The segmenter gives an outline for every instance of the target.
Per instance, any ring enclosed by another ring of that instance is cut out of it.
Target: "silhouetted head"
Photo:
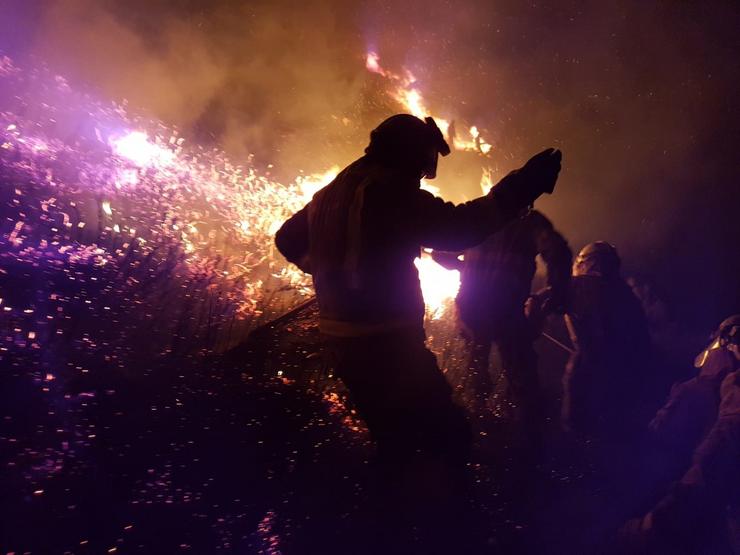
[[[573,276],[581,276],[586,275],[603,277],[608,279],[618,277],[620,269],[621,261],[616,248],[612,245],[603,241],[598,241],[586,245],[578,254],[573,264],[572,272]]]
[[[740,361],[740,313],[729,317],[722,321],[717,329],[712,333],[710,343],[695,359],[694,366],[701,369],[709,359],[711,354],[721,349],[725,349],[731,353],[737,361]]]
[[[409,114],[398,114],[387,119],[370,133],[370,143],[365,150],[366,154],[385,165],[411,172],[413,175],[433,179],[436,175],[438,155],[446,156],[450,153],[450,149],[437,125],[431,117],[427,117],[424,121]]]
[[[736,314],[725,319],[720,325],[716,333],[720,346],[724,346],[734,354],[736,358],[740,360],[740,314]]]

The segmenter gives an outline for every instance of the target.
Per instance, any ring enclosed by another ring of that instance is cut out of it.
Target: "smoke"
[[[153,116],[180,128],[195,141],[226,149],[237,159],[253,154],[258,163],[282,166],[294,177],[297,168],[315,171],[349,160],[345,141],[363,125],[347,126],[358,111],[357,103],[364,83],[364,47],[353,27],[346,24],[353,14],[339,2],[169,2],[133,1],[124,3],[104,0],[61,0],[48,3],[39,16],[30,51],[77,84],[87,84],[99,96],[120,100],[124,98],[132,109]]]
[[[127,99],[131,107],[175,125],[195,141],[224,148],[237,159],[253,154],[255,162],[288,176],[347,163],[361,153],[371,126],[397,109],[383,95],[382,78],[365,72],[362,56],[369,47],[379,52],[386,66],[412,69],[434,114],[477,124],[494,147],[491,161],[502,175],[542,148],[556,146],[564,151],[564,168],[556,195],[540,203],[576,249],[595,239],[613,241],[623,253],[626,268],[651,275],[683,316],[709,326],[728,313],[740,310],[736,263],[738,167],[734,146],[738,143],[738,29],[740,11],[734,2],[715,2],[710,10],[701,2],[552,3],[411,1],[407,2],[318,0],[237,2],[231,1],[58,0],[38,3],[9,2],[0,47],[30,53],[106,98]],[[444,190],[449,193],[457,184],[447,182]]]

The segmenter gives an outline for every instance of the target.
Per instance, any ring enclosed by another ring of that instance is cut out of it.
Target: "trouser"
[[[471,431],[463,410],[452,401],[452,389],[437,365],[436,356],[425,347],[423,330],[351,338],[326,337],[326,345],[336,374],[348,388],[351,399],[359,415],[366,423],[371,434],[377,445],[379,458],[385,461],[399,461],[414,458],[434,458],[449,462],[464,463],[468,459],[471,442]]]
[[[642,433],[646,426],[640,410],[643,398],[639,382],[629,375],[635,372],[626,365],[621,365],[602,359],[597,362],[592,362],[581,352],[576,352],[569,360],[563,376],[563,396],[561,412],[561,421],[564,429],[586,437],[630,442],[636,440]]]
[[[563,428],[567,431],[588,435],[594,435],[596,424],[593,420],[598,418],[600,414],[598,410],[599,400],[595,399],[596,395],[591,384],[593,371],[589,372],[582,360],[582,352],[572,354],[566,366],[562,381],[563,389],[563,394],[561,410],[561,420]]]
[[[473,541],[477,533],[469,502],[467,468],[472,440],[470,426],[462,409],[452,401],[452,389],[437,365],[436,357],[425,347],[423,330],[355,338],[326,338],[327,352],[336,374],[348,388],[355,410],[366,423],[377,446],[379,483],[374,492],[378,523],[373,552],[402,552],[449,553],[460,547],[461,537],[466,541]]]
[[[500,323],[483,329],[478,329],[467,325],[461,320],[464,335],[470,343],[470,371],[475,377],[477,393],[485,399],[493,392],[494,386],[489,369],[489,360],[492,343],[496,344],[499,350],[503,371],[508,383],[511,398],[521,409],[522,422],[528,431],[538,430],[542,423],[543,413],[542,398],[537,369],[538,358],[533,346],[532,332],[523,314],[517,314],[505,319]]]
[[[470,425],[462,408],[453,401],[452,389],[437,365],[437,358],[424,346],[425,333],[421,330],[353,338],[326,337],[327,354],[336,374],[346,385],[356,411],[365,422],[377,446],[379,483],[374,493],[378,524],[371,551],[378,553],[428,553],[477,552],[481,550],[461,546],[478,543],[484,527],[477,525],[478,517],[471,501],[466,464],[469,460],[472,439]]]

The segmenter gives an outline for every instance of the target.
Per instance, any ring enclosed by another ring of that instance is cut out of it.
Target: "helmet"
[[[589,275],[610,278],[618,276],[621,262],[616,247],[604,241],[598,241],[586,245],[578,254],[573,264],[572,272],[573,276]]]
[[[724,320],[720,325],[717,331],[717,334],[720,344],[726,348],[734,355],[737,360],[740,360],[740,315],[734,315]]]
[[[729,341],[734,339],[737,342],[740,337],[740,313],[729,317],[722,321],[716,332],[716,336],[722,340]]]
[[[711,352],[715,350],[724,348],[734,355],[736,359],[740,360],[740,315],[733,315],[722,321],[717,329],[711,336],[711,342],[708,347],[697,356],[695,360],[695,367],[700,368],[704,365]]]
[[[437,158],[438,154],[445,156],[450,153],[450,149],[441,132],[432,118],[428,117],[423,121],[417,117],[407,114],[397,114],[385,120],[370,133],[370,143],[365,150],[366,154],[376,158],[386,164],[396,167],[407,168],[429,179],[435,178],[436,174]]]

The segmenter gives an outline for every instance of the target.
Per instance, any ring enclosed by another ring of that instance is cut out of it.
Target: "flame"
[[[414,88],[415,89],[401,90],[396,92],[394,96],[401,104],[405,106],[408,112],[417,117],[422,119],[429,116],[429,111],[425,109],[420,91]],[[440,120],[437,124],[447,128],[446,122]],[[446,132],[445,128],[442,132]]]
[[[90,244],[77,243],[60,233],[44,238],[44,243],[29,244],[23,256],[46,256],[48,244],[69,260],[86,261],[102,266],[116,260],[122,251],[103,243],[94,234],[99,228],[128,236],[141,254],[162,252],[162,245],[173,244],[182,248],[184,270],[231,286],[230,299],[240,317],[258,313],[265,298],[275,290],[296,290],[305,296],[312,293],[310,277],[287,263],[275,252],[273,235],[286,219],[305,205],[318,190],[330,183],[341,169],[336,166],[314,174],[300,175],[290,182],[277,182],[250,164],[234,164],[221,152],[184,144],[177,132],[156,121],[145,123],[128,115],[124,107],[79,96],[63,80],[45,70],[20,71],[6,58],[0,58],[0,85],[9,90],[26,90],[30,85],[55,89],[56,105],[44,104],[32,118],[9,110],[0,112],[0,145],[4,163],[71,198],[76,194],[99,200],[100,220],[81,211],[63,218],[65,228],[90,230]],[[459,287],[459,275],[435,264],[427,253],[416,261],[429,314],[439,319]],[[390,93],[418,116],[430,115],[413,74],[405,70],[399,75],[382,68],[378,54],[367,53],[366,68],[381,75],[392,84]],[[79,118],[82,113],[95,132],[89,143],[70,141],[53,125],[39,125],[39,121]],[[20,248],[33,238],[32,226],[19,219],[8,236],[7,242]],[[64,174],[46,171],[58,159],[71,160],[79,179],[67,182]],[[438,124],[445,134],[451,129],[448,120],[438,119]],[[437,195],[440,189],[424,182],[422,186]],[[471,128],[471,141],[479,140],[478,128]],[[47,211],[60,210],[49,201]],[[16,196],[20,198],[27,193],[17,189]],[[106,129],[119,130],[108,136]]]
[[[371,51],[366,53],[366,69],[374,73],[385,75],[384,70],[380,66],[378,53]]]
[[[477,126],[464,127],[464,131],[455,130],[454,135],[451,131],[451,124],[450,120],[434,115],[425,105],[423,96],[418,86],[417,79],[408,69],[404,68],[402,76],[381,67],[379,55],[373,51],[366,53],[366,67],[370,72],[378,74],[395,83],[395,89],[389,94],[409,113],[420,118],[433,117],[441,131],[447,138],[452,147],[457,150],[474,151],[486,156],[492,151],[493,147],[489,142],[483,139]]]
[[[436,196],[440,196],[440,188],[430,183],[426,179],[422,179],[421,182],[420,188],[429,192]]]
[[[485,168],[481,177],[480,186],[482,194],[487,195],[491,188],[494,184],[494,181],[491,168]]]
[[[149,140],[147,133],[140,131],[132,131],[119,138],[111,139],[111,146],[114,153],[128,160],[139,167],[147,167],[156,165],[163,166],[172,163],[174,159],[174,152],[166,147]]]
[[[437,263],[432,259],[430,251],[424,251],[420,257],[416,258],[414,263],[419,273],[419,277],[428,317],[434,320],[440,319],[444,315],[454,299],[457,295],[460,285],[460,272],[456,270],[448,270]]]
[[[297,178],[296,182],[301,192],[303,201],[307,203],[313,198],[314,194],[334,180],[338,174],[340,170],[339,166],[333,166],[328,170],[320,174],[315,174],[308,176]]]

